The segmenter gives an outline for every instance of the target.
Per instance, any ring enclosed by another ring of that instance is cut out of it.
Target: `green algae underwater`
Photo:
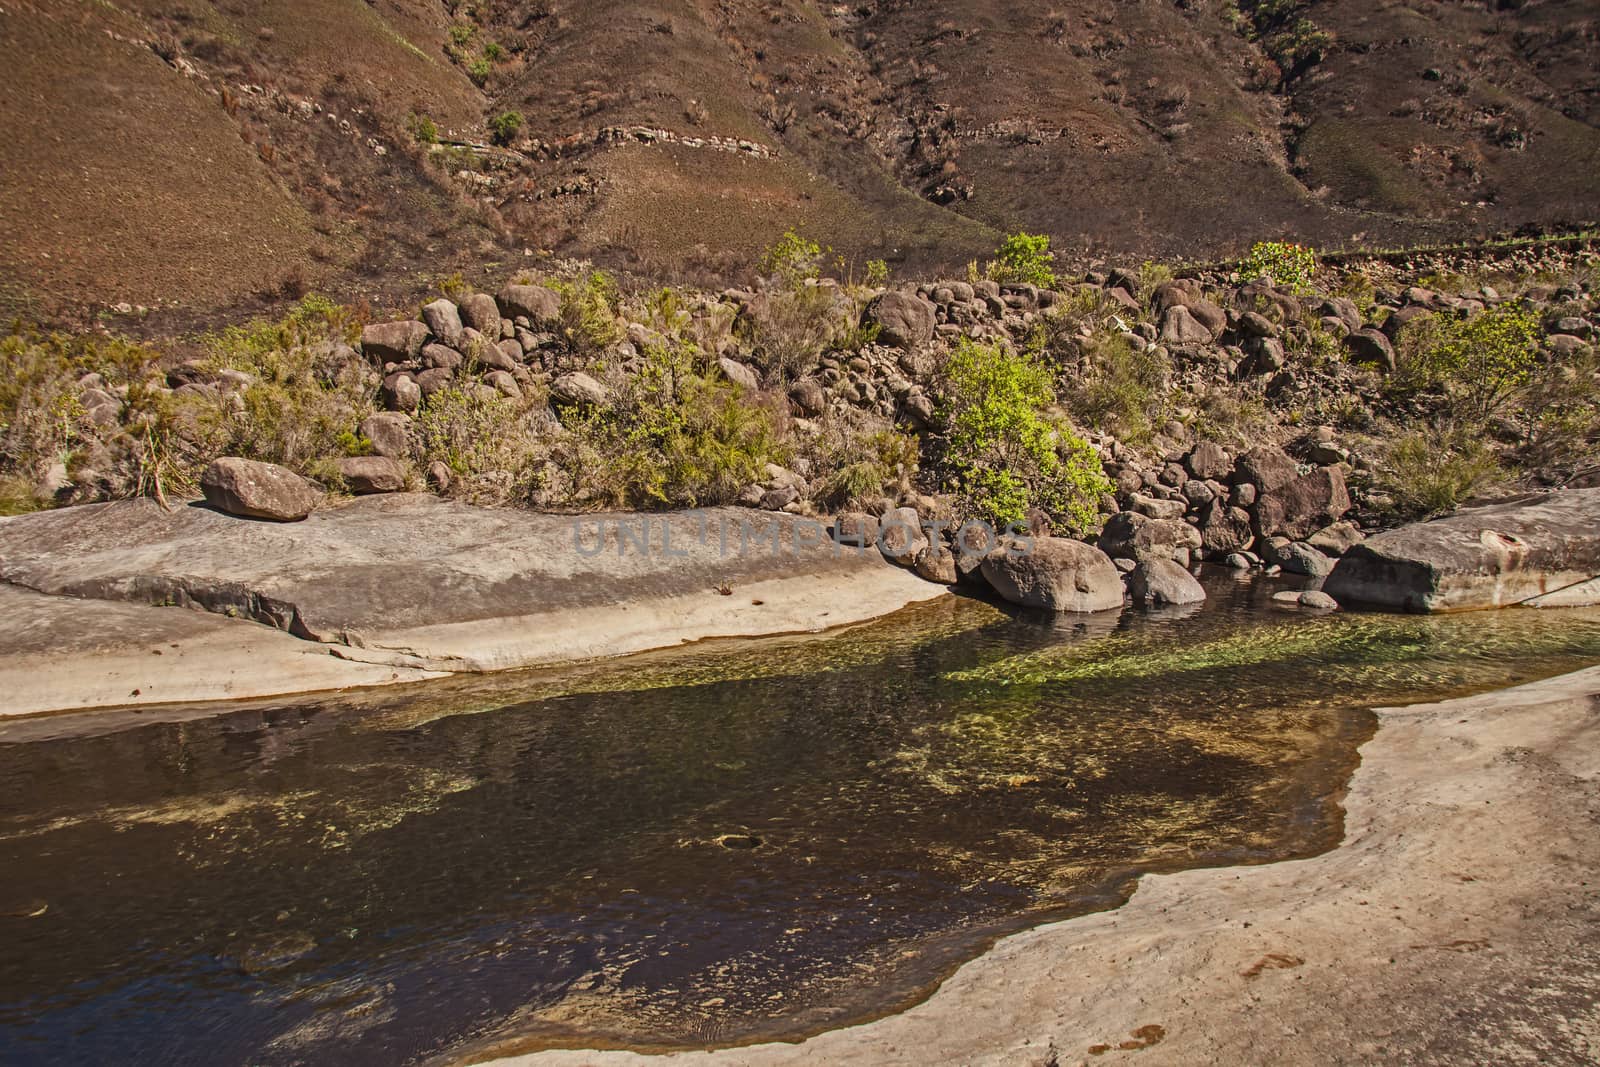
[[[1517,611],[1436,617],[1288,612],[1269,603],[1280,583],[1209,575],[1207,603],[1175,612],[1046,617],[952,596],[842,633],[703,646],[560,670],[474,678],[333,699],[259,702],[216,715],[34,721],[0,728],[0,1061],[133,1060],[181,1063],[431,1063],[548,1046],[702,1047],[800,1036],[905,1007],[1005,932],[1118,904],[1142,871],[1273,861],[1331,848],[1343,832],[1338,798],[1381,706],[1497,688],[1600,663],[1600,611]]]

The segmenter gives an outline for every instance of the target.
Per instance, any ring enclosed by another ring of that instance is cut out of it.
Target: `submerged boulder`
[[[1007,543],[985,556],[981,564],[982,574],[1000,596],[1014,604],[1063,612],[1094,612],[1118,608],[1122,605],[1124,592],[1120,573],[1107,555],[1094,547],[1071,539],[1042,537]]]
[[[1482,609],[1524,604],[1535,606],[1578,606],[1600,604],[1600,488],[1559,491],[1542,497],[1462,511],[1447,517],[1380,533],[1349,549],[1327,578],[1323,589],[1343,605],[1364,604],[1420,612]]]
[[[201,476],[201,489],[208,504],[213,508],[233,515],[282,522],[298,521],[307,517],[321,498],[322,490],[318,485],[283,467],[274,464],[234,457],[222,457],[210,464]]]

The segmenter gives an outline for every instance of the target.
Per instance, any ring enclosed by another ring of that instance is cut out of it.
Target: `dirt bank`
[[[1600,668],[1475,698],[1380,711],[1381,725],[1350,785],[1344,844],[1313,860],[1146,877],[1127,906],[1011,936],[959,971],[929,1000],[899,1015],[807,1040],[669,1057],[692,1064],[1096,1064],[1295,1063],[1594,1063],[1600,1052],[1600,672]],[[552,1052],[498,1062],[517,1065],[637,1063],[647,1058],[624,1052]]]

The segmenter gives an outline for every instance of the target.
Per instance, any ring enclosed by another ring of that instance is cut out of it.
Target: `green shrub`
[[[410,131],[415,141],[420,144],[429,145],[437,144],[439,137],[439,131],[434,121],[428,115],[413,115],[409,125]]]
[[[571,426],[578,441],[566,446],[569,458],[577,461],[569,484],[575,492],[586,489],[590,501],[625,507],[696,507],[730,503],[744,486],[763,479],[767,463],[787,463],[790,454],[776,410],[748,402],[739,388],[698,366],[702,354],[686,343],[648,346],[638,368],[620,385],[611,406]]]
[[[1151,345],[1140,350],[1121,334],[1099,333],[1083,344],[1085,359],[1075,387],[1069,395],[1069,404],[1078,423],[1103,432],[1113,433],[1128,444],[1148,443],[1165,412],[1167,387],[1172,370],[1170,360],[1160,348]]]
[[[1038,358],[963,338],[947,364],[948,393],[943,408],[948,430],[948,466],[966,515],[999,524],[1022,522],[1031,506],[1042,508],[1075,532],[1085,532],[1097,526],[1100,497],[1111,488],[1094,450],[1060,421],[1045,414],[1055,401],[1050,371]]]
[[[501,45],[493,41],[487,41],[482,48],[482,57],[492,63],[499,63],[506,59],[507,53]]]
[[[748,306],[737,325],[740,335],[752,346],[755,359],[772,381],[784,386],[815,366],[829,348],[857,349],[876,339],[876,330],[860,328],[860,302],[837,286],[818,284],[825,249],[790,229],[763,254],[760,271],[777,282]]]
[[[480,57],[469,62],[466,67],[466,72],[471,80],[481,87],[486,83],[492,71],[492,65],[488,59]]]
[[[1052,288],[1058,283],[1052,266],[1055,256],[1049,249],[1050,237],[1020,232],[1007,237],[997,251],[996,258],[986,265],[986,275],[992,280],[1003,283],[1011,282],[1032,284],[1044,288]]]
[[[830,509],[841,510],[883,497],[897,498],[910,489],[918,468],[919,446],[917,439],[875,420],[854,408],[845,413],[828,415],[813,467],[827,472],[816,494],[817,501]]]
[[[814,281],[819,277],[824,251],[821,244],[803,237],[791,228],[764,252],[759,266],[763,275],[777,277],[785,286],[795,287],[809,280]]]
[[[510,145],[521,129],[524,121],[523,115],[518,111],[513,110],[501,113],[490,120],[489,126],[492,143],[501,146]]]
[[[522,406],[505,396],[457,383],[435,392],[418,411],[415,417],[423,463],[442,462],[454,475],[469,480],[500,471],[516,476],[525,471],[533,450],[534,434]]]
[[[1420,519],[1452,511],[1463,501],[1494,482],[1503,473],[1495,456],[1478,434],[1455,429],[1435,428],[1409,432],[1394,441],[1388,452],[1379,486],[1393,498],[1397,515],[1406,519]]]
[[[1541,332],[1538,317],[1530,310],[1512,305],[1503,305],[1463,317],[1432,316],[1409,323],[1401,335],[1393,384],[1398,391],[1432,388],[1443,389],[1452,404],[1453,414],[1479,425],[1502,411],[1526,383],[1534,366]]]
[[[1309,293],[1318,267],[1317,253],[1311,247],[1293,243],[1270,241],[1254,243],[1240,273],[1245,280],[1264,279],[1300,294]]]
[[[450,43],[459,46],[464,46],[470,41],[475,32],[475,27],[467,24],[457,23],[450,27],[448,32]]]
[[[570,350],[583,355],[596,355],[622,339],[622,332],[617,320],[620,298],[620,290],[613,276],[602,270],[590,270],[574,276],[549,280],[546,284],[561,297],[560,317],[562,334]]]

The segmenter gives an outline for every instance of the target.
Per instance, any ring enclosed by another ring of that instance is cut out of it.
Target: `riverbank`
[[[359,499],[291,525],[241,520],[196,505],[162,509],[149,499],[73,508],[0,521],[0,682],[0,716],[148,704],[234,700],[413,682],[453,673],[473,673],[594,660],[710,639],[812,632],[863,622],[948,592],[868,552],[826,543],[816,522],[730,509],[663,515],[564,516],[471,507],[415,494]]]
[[[1326,854],[1302,861],[1146,876],[1126,906],[1014,934],[956,973],[928,1000],[900,1014],[792,1044],[772,1044],[668,1057],[692,1064],[1024,1064],[1113,1063],[1136,1055],[1138,1064],[1238,1063],[1499,1062],[1592,1063],[1600,1047],[1600,899],[1593,874],[1599,867],[1600,667],[1496,693],[1379,712],[1380,726],[1348,788],[1345,842]],[[499,1065],[628,1064],[648,1059],[628,1052],[561,1051],[495,1061]]]

